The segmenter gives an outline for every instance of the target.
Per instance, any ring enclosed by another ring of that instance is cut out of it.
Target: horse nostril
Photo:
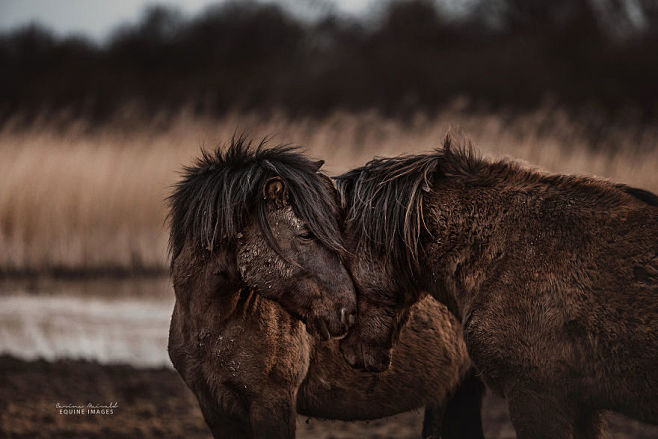
[[[355,313],[351,312],[349,312],[347,308],[343,307],[340,310],[340,321],[343,327],[348,331],[350,327],[354,325],[356,318],[356,317]]]
[[[344,307],[343,306],[340,310],[340,320],[343,326],[348,326],[348,322],[347,309]]]

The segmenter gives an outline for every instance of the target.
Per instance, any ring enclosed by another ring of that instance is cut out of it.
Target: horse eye
[[[312,233],[308,231],[307,231],[299,235],[299,236],[301,239],[310,240],[314,239],[314,237]]]

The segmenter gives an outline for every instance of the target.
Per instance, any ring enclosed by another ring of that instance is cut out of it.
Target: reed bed
[[[0,273],[5,275],[60,272],[71,273],[98,272],[124,273],[167,270],[166,206],[164,201],[182,165],[191,162],[202,147],[210,149],[223,144],[234,134],[245,132],[254,138],[271,137],[270,143],[289,143],[301,145],[312,157],[326,159],[325,169],[332,175],[363,163],[374,156],[426,151],[439,146],[448,131],[468,136],[484,156],[513,158],[547,171],[600,176],[658,192],[658,127],[651,126],[630,130],[622,124],[610,126],[595,139],[584,128],[558,109],[543,109],[521,115],[464,113],[457,109],[449,109],[434,117],[419,116],[407,121],[388,119],[373,113],[350,114],[337,113],[321,120],[306,118],[290,119],[282,115],[231,114],[219,120],[183,114],[164,120],[153,119],[124,129],[123,122],[92,129],[80,120],[65,125],[42,121],[20,130],[7,123],[0,131]]]

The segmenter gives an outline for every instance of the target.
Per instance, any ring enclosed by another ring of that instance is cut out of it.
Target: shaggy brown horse
[[[658,197],[646,191],[591,178],[541,174],[506,162],[491,163],[476,157],[470,148],[452,148],[448,138],[443,149],[430,154],[377,159],[336,179],[343,203],[347,209],[345,241],[353,256],[349,265],[358,294],[358,319],[347,337],[340,342],[345,357],[352,366],[376,371],[388,368],[392,345],[410,304],[425,290],[444,303],[461,319],[469,355],[487,384],[508,400],[510,414],[519,438],[600,438],[602,410],[613,410],[645,422],[658,424]]]
[[[442,305],[428,297],[412,309],[408,325],[403,329],[391,369],[383,374],[361,373],[347,365],[341,355],[336,341],[322,342],[308,333],[301,321],[283,308],[289,300],[271,292],[295,287],[285,279],[296,277],[298,268],[285,266],[285,259],[297,257],[289,264],[308,266],[309,250],[304,248],[323,233],[301,221],[293,221],[298,227],[285,227],[291,221],[290,204],[292,189],[283,197],[268,195],[271,178],[280,178],[279,194],[292,186],[291,178],[301,179],[299,168],[309,170],[303,175],[307,187],[318,192],[314,196],[321,200],[336,196],[330,180],[315,171],[318,167],[290,149],[252,150],[242,144],[234,145],[225,154],[205,155],[197,166],[187,169],[185,177],[172,197],[171,231],[172,253],[172,275],[176,297],[169,335],[169,353],[173,364],[198,400],[206,421],[215,437],[230,438],[261,437],[294,438],[296,413],[317,417],[346,420],[373,419],[421,407],[426,407],[423,434],[426,438],[482,438],[480,408],[483,386],[473,374],[458,321]],[[268,225],[258,224],[258,214],[247,214],[240,203],[224,201],[239,198],[225,191],[245,191],[244,186],[212,175],[231,171],[245,174],[242,184],[253,184],[253,195],[244,197],[244,202],[272,203],[285,214],[269,216]],[[341,242],[339,236],[326,236],[323,241],[338,248]],[[319,337],[328,338],[327,328],[318,323],[314,326]],[[285,176],[258,171],[258,167],[278,170],[287,169]],[[311,298],[323,293],[304,283],[299,289],[311,289]],[[273,241],[269,243],[263,231],[269,224]],[[328,266],[327,275],[338,276],[343,272]],[[266,299],[256,292],[264,291],[280,303]],[[336,215],[334,203],[325,207],[331,215]],[[214,237],[193,231],[210,230]],[[338,231],[331,225],[326,228],[331,234]],[[291,294],[301,297],[303,290]],[[292,310],[299,317],[304,312]]]

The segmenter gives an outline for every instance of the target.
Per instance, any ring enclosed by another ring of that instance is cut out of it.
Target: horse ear
[[[333,179],[326,175],[321,173],[316,174],[320,179],[326,188],[332,196],[337,206],[340,206],[340,197],[337,188]]]
[[[278,203],[284,203],[287,199],[287,191],[286,186],[282,178],[278,177],[273,177],[267,180],[264,185],[263,192],[264,199],[277,202]]]
[[[313,162],[313,167],[315,168],[315,172],[319,171],[322,166],[324,165],[325,161],[323,160],[320,160]]]
[[[317,176],[327,188],[331,191],[336,191],[336,187],[334,182],[333,179],[328,176],[324,174],[321,173],[317,175]]]

